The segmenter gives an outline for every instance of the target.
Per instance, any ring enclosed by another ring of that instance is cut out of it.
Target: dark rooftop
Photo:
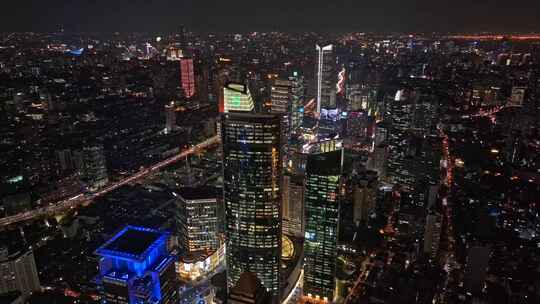
[[[202,187],[184,187],[179,189],[178,192],[180,196],[186,200],[198,200],[215,199],[219,196],[218,191],[218,189],[214,187],[204,186],[200,186]]]
[[[167,233],[152,229],[132,226],[128,226],[123,229],[96,251],[97,255],[115,255],[126,256],[139,259],[152,247],[153,247],[159,242],[166,239],[168,235]]]
[[[343,150],[336,150],[330,152],[314,154],[309,155],[307,160],[306,171],[308,174],[323,175],[340,175],[342,170],[343,162]]]
[[[119,237],[112,242],[106,245],[104,248],[110,250],[129,253],[137,255],[141,254],[154,242],[161,236],[159,233],[151,232],[146,232],[135,230],[130,229],[125,232]]]

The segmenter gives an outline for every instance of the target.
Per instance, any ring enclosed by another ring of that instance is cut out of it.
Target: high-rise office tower
[[[98,145],[96,146],[85,147],[83,151],[83,177],[88,186],[89,190],[95,191],[107,185],[108,181],[108,177],[106,161],[103,145]]]
[[[175,263],[175,258],[169,254],[167,247],[169,234],[153,229],[131,226],[127,226],[96,250],[95,254],[99,256],[99,274],[97,280],[101,286],[103,303],[128,304],[151,303],[169,304],[178,303],[178,290],[176,282]]]
[[[176,129],[176,114],[174,105],[174,101],[169,104],[165,105],[165,133],[170,133],[174,130]]]
[[[386,144],[382,143],[383,144],[376,145],[373,149],[373,151],[369,157],[367,167],[369,170],[373,170],[377,172],[380,180],[386,181],[387,171],[388,152],[388,148]]]
[[[305,207],[305,232],[304,253],[305,257],[304,272],[304,292],[307,296],[330,301],[334,299],[336,267],[338,228],[340,204],[339,200],[340,184],[344,155],[343,149],[322,153],[308,155],[306,170]]]
[[[192,98],[196,93],[195,82],[194,65],[193,58],[183,58],[180,60],[181,70],[181,82],[184,93],[186,98]]]
[[[336,86],[337,82],[336,59],[334,54],[333,45],[320,46],[316,44],[316,49],[317,55],[315,71],[316,77],[316,112],[321,113],[321,108],[331,109],[336,107],[336,93],[337,91]]]
[[[387,141],[388,153],[388,165],[387,172],[388,182],[400,184],[404,190],[414,194],[413,200],[417,206],[426,206],[426,191],[430,185],[438,184],[440,173],[440,161],[442,154],[442,147],[440,138],[436,134],[436,126],[438,121],[436,100],[432,96],[416,92],[406,92],[401,90],[396,93],[395,99],[388,104],[386,116],[388,127]]]
[[[187,187],[179,189],[177,201],[177,215],[180,243],[185,252],[190,254],[203,253],[210,254],[219,248],[218,226],[219,225],[217,192],[215,188],[209,187]]]
[[[378,185],[377,172],[370,171],[354,179],[355,185],[353,189],[353,220],[356,225],[367,222],[369,216],[374,210],[376,206],[377,193],[378,189]]]
[[[283,180],[283,204],[282,208],[283,218],[283,233],[289,235],[300,237],[304,237],[304,181],[302,176],[296,175],[284,175]]]
[[[418,91],[414,91],[412,98],[413,104],[413,118],[411,127],[416,134],[424,135],[437,134],[438,114],[438,101],[437,97],[432,94],[425,94]]]
[[[440,239],[442,227],[442,215],[436,211],[432,210],[427,214],[425,228],[424,237],[424,253],[433,258],[437,256],[439,249]]]
[[[270,93],[271,103],[271,112],[274,113],[286,114],[290,113],[291,109],[291,105],[292,85],[290,81],[281,79],[275,79],[272,84]]]
[[[10,248],[7,246],[0,246],[0,294],[18,290],[24,297],[28,297],[32,293],[40,290],[41,289],[33,253],[28,247],[24,246],[17,248]]]
[[[232,288],[238,281],[242,272],[249,271],[255,273],[272,295],[275,302],[279,300],[280,292],[281,222],[281,132],[280,128],[281,117],[274,115],[252,113],[253,103],[248,89],[241,85],[230,84],[224,88],[224,108],[229,112],[223,114],[221,131],[223,151],[224,197],[226,224],[227,274],[228,287]]]
[[[281,140],[282,144],[281,148],[282,148],[283,161],[286,162],[286,157],[288,149],[288,139],[290,136],[290,123],[291,111],[292,85],[290,81],[281,79],[275,79],[270,87],[271,108],[271,112],[278,115],[282,116],[282,122],[281,126],[282,138]]]
[[[414,178],[412,173],[405,169],[409,135],[408,131],[412,126],[414,109],[414,105],[405,98],[403,98],[402,90],[396,92],[396,98],[387,105],[386,118],[388,118],[389,130],[387,138],[388,146],[388,167],[387,171],[388,179],[391,183],[396,183],[402,185],[405,190],[413,190]]]
[[[196,73],[195,71],[196,77],[196,82],[195,87],[200,100],[203,102],[214,101],[209,94],[211,93],[211,73],[210,71],[211,67],[204,59],[199,59],[197,66],[198,66]]]
[[[434,195],[436,196],[441,175],[442,143],[442,138],[435,136],[425,136],[425,137],[418,139],[417,147],[417,151],[410,159],[407,166],[408,170],[413,173],[415,180],[414,186],[413,199],[418,206],[430,207],[430,202],[432,205],[434,201],[433,199]],[[435,191],[431,191],[432,187],[436,187]],[[433,198],[429,200],[430,195]]]
[[[297,73],[299,72],[293,72],[293,76],[288,78],[291,83],[291,97],[290,130],[292,133],[296,132],[301,126],[303,121],[304,109],[303,105],[304,99],[304,78]]]

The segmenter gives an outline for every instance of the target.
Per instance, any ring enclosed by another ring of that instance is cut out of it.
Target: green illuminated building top
[[[254,102],[248,87],[244,84],[230,83],[223,87],[224,93],[224,112],[250,112],[254,110]]]

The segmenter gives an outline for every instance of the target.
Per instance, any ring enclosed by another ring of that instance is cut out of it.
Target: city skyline
[[[0,302],[12,304],[70,303],[100,304],[538,304],[540,298],[540,33],[504,34],[537,22],[533,2],[458,1],[342,1],[319,3],[274,1],[261,3],[190,1],[106,1],[40,3],[24,0],[4,5],[11,14],[0,21],[12,27],[38,28],[35,32],[5,32],[0,34]],[[464,34],[434,33],[460,27],[473,29]],[[482,31],[497,19],[501,30]],[[412,31],[417,26],[427,33]]]

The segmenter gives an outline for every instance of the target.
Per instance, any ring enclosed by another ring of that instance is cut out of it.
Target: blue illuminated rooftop
[[[68,53],[72,55],[78,56],[82,55],[82,54],[84,50],[84,48],[80,48],[80,49],[73,50],[69,50]]]
[[[133,226],[126,226],[112,238],[96,250],[96,254],[101,256],[121,259],[136,262],[141,262],[148,258],[154,251],[159,250],[160,246],[165,248],[169,233],[149,228]]]

